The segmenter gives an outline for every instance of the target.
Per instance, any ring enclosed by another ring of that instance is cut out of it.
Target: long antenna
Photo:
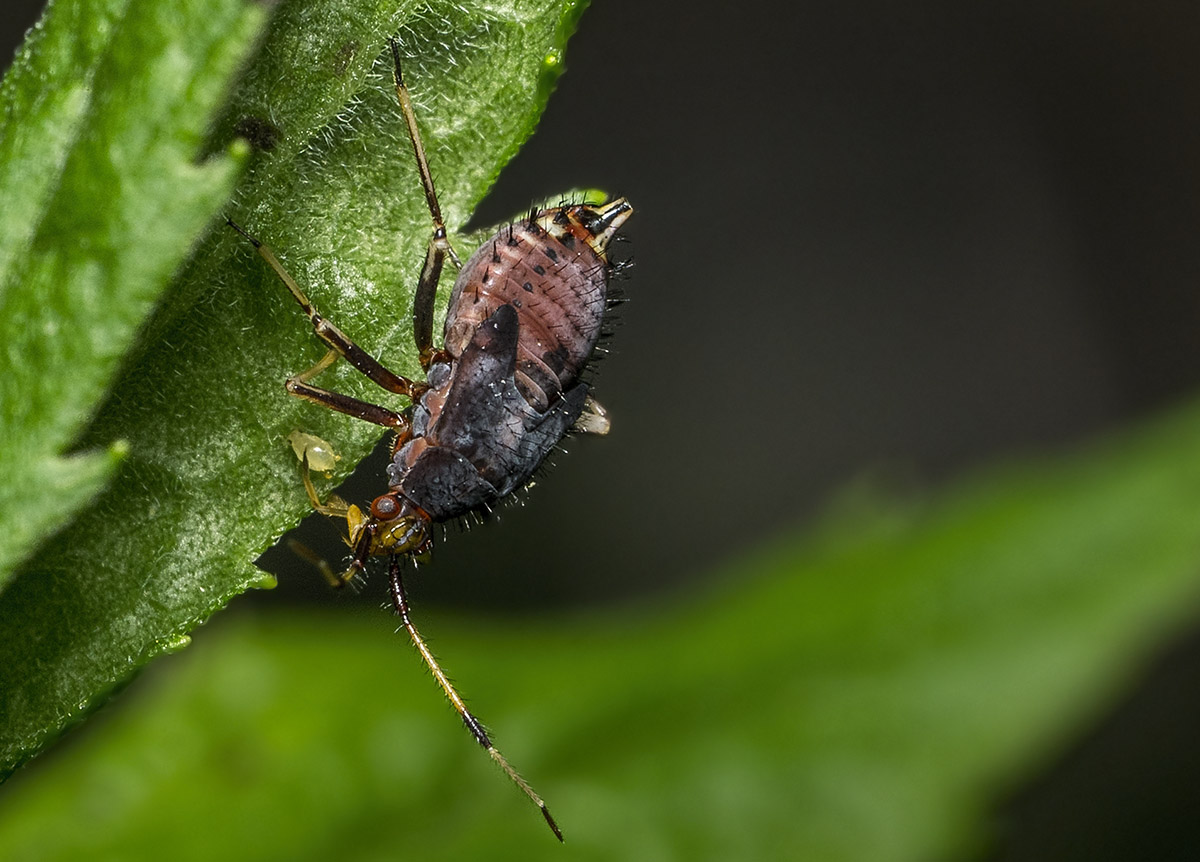
[[[389,571],[390,586],[394,607],[410,637],[445,694],[476,740],[513,781],[540,810],[547,823],[560,842],[564,841],[562,833],[545,803],[530,786],[513,768],[493,744],[479,720],[473,716],[411,621],[408,604],[401,577],[400,558],[394,555],[390,558]]]

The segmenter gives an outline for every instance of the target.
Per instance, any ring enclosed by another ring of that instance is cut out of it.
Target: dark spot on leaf
[[[234,133],[247,140],[254,149],[268,152],[274,149],[283,137],[282,131],[271,122],[262,117],[254,115],[245,115],[235,124]]]
[[[343,77],[360,48],[360,43],[356,40],[347,40],[339,48],[334,58],[333,65],[333,73],[339,77]]]

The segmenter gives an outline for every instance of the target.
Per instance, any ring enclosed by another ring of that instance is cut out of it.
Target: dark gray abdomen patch
[[[514,379],[519,325],[516,309],[504,304],[480,325],[456,364],[452,385],[437,416],[414,415],[429,447],[407,468],[409,446],[399,452],[389,470],[390,483],[437,521],[455,517],[501,498],[525,484],[581,413],[589,388],[580,382],[554,398],[548,409],[538,410],[519,390]]]
[[[473,464],[461,455],[447,448],[432,446],[423,450],[402,479],[402,491],[406,497],[429,514],[434,521],[441,521],[464,514],[499,497],[498,490],[485,480]]]

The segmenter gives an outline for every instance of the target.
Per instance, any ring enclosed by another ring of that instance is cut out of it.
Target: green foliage
[[[3,490],[0,502],[0,570],[22,563],[0,598],[0,775],[6,775],[153,657],[183,645],[190,630],[246,587],[267,585],[251,561],[308,510],[286,436],[297,427],[337,441],[347,470],[368,451],[379,430],[310,409],[284,394],[281,381],[318,359],[323,351],[280,284],[217,214],[235,182],[236,161],[224,155],[237,132],[257,147],[226,211],[271,244],[320,308],[401,373],[417,371],[406,320],[430,225],[391,85],[385,38],[397,32],[449,228],[461,225],[540,115],[582,3],[533,0],[472,4],[296,0],[282,3],[207,139],[204,131],[263,13],[239,0],[99,0],[56,3],[4,83],[0,173],[6,197],[0,253],[6,364],[0,377]],[[336,372],[321,382],[350,393],[367,391],[355,376]],[[148,321],[141,321],[166,283],[162,300]],[[115,475],[113,454],[129,452]]]
[[[0,806],[0,848],[7,860],[172,858],[309,859],[714,859],[925,860],[970,855],[986,837],[979,825],[996,795],[1028,773],[1080,723],[1106,705],[1163,639],[1195,615],[1200,554],[1200,406],[1069,459],[1027,465],[968,481],[928,506],[859,499],[807,540],[786,541],[725,575],[707,597],[688,605],[551,621],[422,619],[422,627],[496,732],[499,744],[544,795],[565,830],[567,845],[559,847],[530,806],[464,733],[421,665],[380,612],[351,616],[344,609],[275,621],[230,618],[109,714],[82,744],[11,782]]]
[[[5,346],[0,391],[3,446],[0,451],[0,585],[45,536],[69,522],[111,475],[121,448],[63,457],[98,403],[139,325],[213,211],[232,191],[237,165],[225,156],[199,164],[195,160],[210,115],[223,96],[231,72],[252,39],[260,16],[237,0],[177,7],[145,0],[53,4],[0,86],[0,195],[0,336]]]
[[[4,858],[519,858],[921,860],[977,848],[986,805],[1116,694],[1161,639],[1194,616],[1200,555],[1200,409],[1193,408],[1076,457],[983,476],[925,507],[861,499],[808,539],[787,542],[727,575],[707,599],[685,607],[554,621],[421,620],[507,752],[546,797],[567,832],[565,849],[462,731],[419,664],[379,614],[328,613],[283,621],[232,620],[136,690],[90,733],[0,791],[0,855]],[[275,278],[218,217],[223,208],[275,247],[321,309],[401,372],[416,372],[406,318],[429,227],[391,87],[384,38],[397,32],[450,228],[461,225],[537,119],[581,6],[508,0],[477,6],[297,0],[280,4],[233,91],[228,84],[264,13],[238,0],[58,0],[0,88],[0,321],[6,346],[0,377],[0,581],[13,574],[0,598],[0,773],[9,773],[156,655],[186,644],[189,631],[241,590],[264,582],[250,560],[308,510],[285,437],[297,427],[336,441],[347,469],[373,445],[374,429],[287,399],[279,383],[324,353]],[[373,397],[368,384],[340,370],[330,386]],[[258,147],[251,155],[228,156],[235,132]]]

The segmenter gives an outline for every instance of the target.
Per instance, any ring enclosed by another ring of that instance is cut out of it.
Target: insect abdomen
[[[510,304],[503,304],[480,325],[456,362],[443,390],[431,390],[414,409],[414,430],[425,431],[400,448],[388,470],[391,485],[437,520],[451,518],[501,498],[525,483],[582,411],[589,387],[578,382],[543,411],[533,406],[519,390],[514,378],[520,325],[516,309]]]
[[[390,485],[438,521],[454,517],[503,497],[527,482],[542,461],[582,413],[589,387],[578,380],[599,338],[610,271],[604,251],[615,232],[632,211],[623,198],[601,206],[578,205],[545,210],[500,231],[470,258],[456,282],[445,324],[445,349],[452,361],[430,367],[430,389],[413,408],[412,437],[395,454],[388,471]]]
[[[546,410],[558,395],[570,388],[589,359],[598,339],[605,310],[609,269],[601,248],[595,248],[587,240],[591,235],[578,236],[568,214],[580,207],[563,207],[545,211],[502,230],[474,254],[463,269],[455,285],[445,325],[445,350],[458,357],[479,325],[505,303],[516,309],[520,327],[516,359],[516,383],[521,392],[537,409]]]

